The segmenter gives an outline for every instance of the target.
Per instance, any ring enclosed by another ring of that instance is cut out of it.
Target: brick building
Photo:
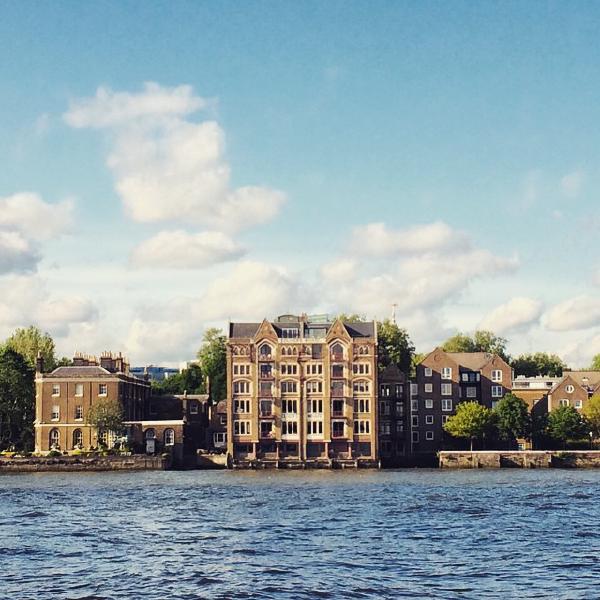
[[[388,366],[379,376],[379,403],[378,407],[379,435],[379,449],[382,466],[395,466],[402,464],[402,460],[410,451],[408,420],[409,408],[407,399],[409,390],[409,384],[405,375],[396,366]]]
[[[324,466],[377,464],[378,457],[377,418],[377,338],[375,323],[345,323],[340,320],[330,321],[325,318],[285,315],[272,322],[265,320],[261,323],[230,323],[227,347],[227,446],[233,466]]]

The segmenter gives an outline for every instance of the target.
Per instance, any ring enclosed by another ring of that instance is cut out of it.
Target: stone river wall
[[[67,471],[119,471],[142,470],[165,470],[170,467],[169,458],[157,456],[133,455],[131,456],[72,456],[50,457],[31,457],[15,458],[0,457],[0,473]]]
[[[482,468],[486,469],[501,468],[600,468],[600,451],[476,451],[472,452],[466,451],[439,451],[439,468],[454,469],[465,469]]]

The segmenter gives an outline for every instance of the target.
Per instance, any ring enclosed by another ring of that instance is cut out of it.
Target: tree
[[[593,358],[592,363],[590,367],[591,370],[600,370],[600,354],[596,354]]]
[[[343,322],[352,323],[362,323],[366,322],[366,316],[355,313],[348,314],[342,313],[336,317]]]
[[[554,354],[550,354],[543,352],[538,352],[534,354],[524,354],[513,360],[511,365],[515,371],[516,376],[522,375],[526,377],[545,376],[554,377],[558,377],[562,376],[563,371],[567,366],[560,357]]]
[[[524,437],[530,434],[531,430],[531,420],[528,408],[527,403],[520,398],[509,392],[499,401],[494,410],[496,417],[496,426],[501,438],[510,441],[520,437]]]
[[[446,340],[442,346],[442,349],[447,352],[484,352],[496,354],[508,362],[509,357],[506,351],[507,339],[496,335],[493,332],[485,330],[476,330],[473,336],[459,332],[459,333]]]
[[[596,394],[591,397],[586,405],[583,409],[582,412],[589,430],[592,434],[594,439],[600,438],[600,394]]]
[[[186,393],[193,394],[205,393],[205,380],[201,369],[199,365],[193,364],[188,369],[181,370],[181,373],[174,374],[159,381],[152,381],[151,385],[153,393],[160,395],[163,394],[182,394]]]
[[[208,328],[204,334],[203,339],[203,344],[197,354],[202,372],[209,378],[211,399],[215,403],[226,397],[226,337],[220,329],[216,328]]]
[[[101,398],[94,402],[88,411],[86,420],[87,424],[96,428],[98,436],[98,440],[102,440],[106,433],[112,433],[118,435],[122,434],[123,428],[124,413],[122,405],[118,400],[109,398]]]
[[[494,415],[491,410],[475,401],[469,401],[458,404],[455,415],[449,417],[449,418],[443,426],[444,430],[454,437],[465,438],[470,440],[470,449],[473,450],[473,444],[474,440],[482,438],[494,423]]]
[[[19,328],[6,340],[5,345],[25,357],[31,367],[35,367],[37,357],[39,352],[44,360],[44,370],[49,371],[54,369],[56,362],[54,341],[48,333],[42,333],[36,326],[30,326],[27,328]]]
[[[586,425],[584,420],[578,411],[573,406],[560,406],[548,414],[547,425],[547,432],[552,438],[565,444],[568,439],[579,439],[585,435],[586,431]]]
[[[389,319],[387,319],[377,324],[378,346],[378,362],[379,370],[382,371],[388,366],[393,365],[397,366],[401,371],[408,374],[411,368],[412,360],[415,348],[406,330],[400,327]]]
[[[23,356],[11,348],[0,348],[0,449],[14,446],[19,449],[29,450],[33,448],[34,433],[33,426],[35,415],[35,395],[34,370]]]

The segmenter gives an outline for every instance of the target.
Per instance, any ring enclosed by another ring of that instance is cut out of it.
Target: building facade
[[[513,376],[511,367],[498,355],[480,352],[472,353],[452,353],[436,348],[417,365],[416,378],[411,395],[411,452],[416,453],[433,453],[451,446],[453,442],[452,438],[444,432],[443,425],[449,417],[455,413],[456,405],[463,401],[476,401],[491,409],[507,393],[511,391]]]
[[[404,459],[410,452],[409,430],[408,425],[409,406],[408,405],[409,383],[404,373],[394,366],[388,366],[379,376],[379,403],[378,407],[379,435],[379,449],[382,466],[397,466],[404,463]]]
[[[227,350],[227,449],[233,466],[317,466],[374,465],[378,462],[377,384],[377,336],[375,323],[348,323],[304,316],[284,315],[272,322],[265,320],[261,323],[230,323]]]

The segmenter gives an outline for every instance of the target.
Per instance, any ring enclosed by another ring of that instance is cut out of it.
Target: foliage
[[[97,429],[99,441],[103,434],[109,432],[116,434],[120,434],[123,429],[124,412],[120,403],[117,399],[105,398],[101,398],[93,403],[88,412],[86,422]]]
[[[473,449],[473,440],[482,438],[494,423],[494,414],[491,410],[475,401],[469,401],[458,404],[455,414],[449,418],[443,426],[444,430],[454,437],[465,438],[470,440],[470,448]]]
[[[593,358],[590,367],[591,370],[600,370],[600,354],[596,354]]]
[[[341,313],[335,318],[344,322],[351,323],[363,323],[367,321],[366,316],[356,313],[351,313],[349,314],[345,313]]]
[[[56,361],[55,365],[56,367],[69,366],[73,366],[73,360],[66,357],[62,357]]]
[[[220,329],[216,328],[208,328],[204,334],[203,339],[203,344],[198,352],[197,356],[200,362],[200,367],[205,376],[208,378],[211,398],[215,403],[226,397],[226,337]]]
[[[496,335],[493,332],[485,330],[476,330],[473,336],[460,332],[446,340],[442,346],[442,349],[447,352],[487,352],[492,354],[496,354],[508,362],[509,357],[506,351],[507,339]]]
[[[496,426],[501,438],[508,440],[512,440],[529,435],[531,431],[531,420],[527,404],[525,401],[511,393],[508,393],[499,401],[494,410],[496,417]]]
[[[36,359],[39,352],[44,360],[44,370],[49,371],[54,369],[56,365],[55,350],[55,345],[51,336],[47,333],[42,333],[36,326],[30,326],[27,328],[18,328],[5,342],[6,347],[10,348],[24,356],[30,365],[35,368]]]
[[[174,374],[159,381],[151,381],[152,393],[158,395],[167,394],[183,394],[186,392],[189,394],[199,394],[205,392],[205,383],[202,371],[199,365],[193,364],[187,369],[183,369],[181,373]]]
[[[578,439],[582,437],[586,434],[586,425],[585,421],[577,410],[571,406],[560,406],[548,414],[547,425],[547,433],[554,439],[558,441],[565,442],[569,439]]]
[[[414,353],[412,357],[411,362],[410,377],[415,379],[416,375],[416,368],[419,363],[427,356],[426,353]]]
[[[582,411],[584,417],[587,425],[592,433],[594,438],[600,438],[600,394],[596,394],[590,398],[588,402]]]
[[[377,324],[378,346],[378,356],[379,370],[383,371],[387,366],[392,365],[396,366],[405,373],[409,373],[411,368],[412,360],[415,348],[406,330],[400,327],[389,319],[387,319]]]
[[[20,449],[28,449],[32,447],[34,438],[33,425],[35,414],[35,394],[34,371],[23,356],[11,348],[5,347],[0,350],[0,447],[4,448],[13,446]]]
[[[550,354],[543,352],[537,352],[533,354],[524,354],[513,360],[511,365],[515,371],[516,376],[522,375],[526,377],[534,377],[539,375],[543,376],[556,377],[562,376],[563,371],[567,366],[560,357],[554,354]]]

